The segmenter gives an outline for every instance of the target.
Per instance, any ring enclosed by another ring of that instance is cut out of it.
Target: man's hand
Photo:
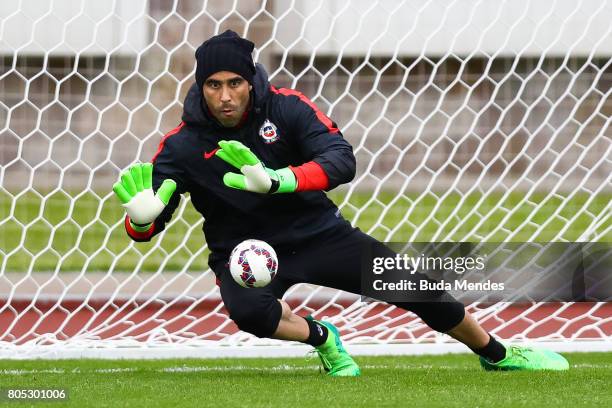
[[[242,190],[260,193],[281,193],[294,192],[297,187],[297,183],[296,178],[292,171],[288,168],[276,170],[265,168],[261,162],[249,148],[238,141],[219,141],[220,149],[215,153],[218,157],[240,170],[241,174],[233,173],[229,172],[224,175],[223,180],[226,186]]]
[[[147,229],[150,225],[160,214],[168,203],[173,194],[176,189],[176,183],[170,179],[165,179],[155,195],[152,189],[152,178],[153,166],[150,162],[145,164],[135,164],[121,174],[121,180],[113,185],[113,190],[121,202],[133,225],[142,229]]]

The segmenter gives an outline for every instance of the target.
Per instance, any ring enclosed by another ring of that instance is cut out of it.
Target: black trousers
[[[281,315],[281,306],[277,300],[293,285],[299,283],[308,283],[338,289],[356,294],[361,293],[361,275],[363,254],[369,250],[372,256],[392,257],[396,254],[384,245],[368,235],[346,223],[323,233],[308,241],[298,245],[275,248],[279,261],[279,271],[270,284],[262,288],[243,288],[234,281],[229,271],[227,260],[210,265],[219,279],[222,299],[231,318],[241,330],[251,333],[259,337],[269,337],[276,331]],[[434,330],[445,332],[453,328],[463,320],[465,312],[464,306],[445,292],[439,292],[430,301],[408,302],[393,302],[396,306],[415,313]]]

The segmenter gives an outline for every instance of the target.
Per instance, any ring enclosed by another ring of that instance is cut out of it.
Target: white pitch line
[[[319,366],[298,366],[280,365],[282,366],[268,367],[232,366],[228,367],[208,367],[204,366],[194,367],[187,366],[173,367],[167,367],[150,370],[141,367],[109,368],[105,369],[83,370],[78,368],[70,369],[34,369],[30,370],[22,369],[8,369],[0,370],[0,375],[17,375],[40,374],[77,374],[86,373],[109,374],[129,372],[148,371],[163,373],[201,372],[222,372],[245,371],[269,372],[288,371],[311,370],[316,370]]]
[[[18,375],[41,374],[79,374],[84,373],[107,374],[111,374],[131,372],[139,372],[178,373],[201,372],[236,372],[241,371],[264,372],[312,371],[322,368],[314,365],[306,366],[293,366],[284,364],[279,366],[267,367],[237,366],[222,367],[208,366],[185,366],[167,367],[150,370],[144,368],[136,367],[111,368],[88,370],[83,370],[79,368],[69,369],[44,369],[40,370],[36,369],[29,370],[23,369],[8,369],[0,370],[0,375]],[[473,368],[477,370],[477,366],[459,366],[437,365],[428,364],[426,365],[397,365],[393,366],[383,365],[362,365],[361,369],[413,370],[418,369],[425,370],[438,369],[447,370],[460,369],[464,370]],[[612,364],[594,364],[585,363],[570,365],[573,369],[581,368],[612,369]]]

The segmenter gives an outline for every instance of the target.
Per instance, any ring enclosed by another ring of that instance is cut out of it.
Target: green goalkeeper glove
[[[121,174],[121,180],[113,185],[113,190],[121,202],[126,211],[135,230],[140,231],[146,231],[163,210],[169,201],[176,189],[176,183],[170,179],[165,179],[155,195],[153,192],[152,185],[152,180],[153,164],[147,163],[145,164],[135,164]]]
[[[234,141],[219,141],[220,148],[216,153],[217,156],[226,162],[240,170],[242,174],[238,174],[229,172],[224,175],[223,180],[226,186],[237,189],[260,193],[289,193],[294,192],[297,188],[297,181],[293,172],[287,167],[282,169],[276,170],[265,168],[261,162],[249,148],[240,142]]]

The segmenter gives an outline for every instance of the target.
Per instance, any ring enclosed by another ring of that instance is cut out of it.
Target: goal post
[[[612,242],[612,140],[610,130],[612,68],[612,5],[609,0],[519,0],[490,2],[478,0],[302,1],[143,0],[97,2],[87,1],[24,0],[0,3],[0,358],[149,357],[300,355],[303,345],[257,338],[238,330],[225,311],[207,261],[208,251],[201,229],[203,221],[185,194],[167,229],[149,243],[133,243],[124,232],[122,209],[111,190],[121,171],[136,161],[150,161],[163,135],[180,123],[183,99],[194,80],[194,51],[207,37],[231,28],[255,43],[254,58],[266,67],[273,85],[300,90],[337,123],[354,150],[358,168],[355,180],[329,193],[349,221],[383,242]],[[325,318],[337,324],[349,349],[357,354],[459,352],[468,350],[445,335],[433,332],[412,314],[381,302],[302,283],[291,288],[284,297],[298,314]],[[612,350],[612,304],[597,302],[473,302],[467,307],[488,331],[509,342],[531,342],[564,351]]]

